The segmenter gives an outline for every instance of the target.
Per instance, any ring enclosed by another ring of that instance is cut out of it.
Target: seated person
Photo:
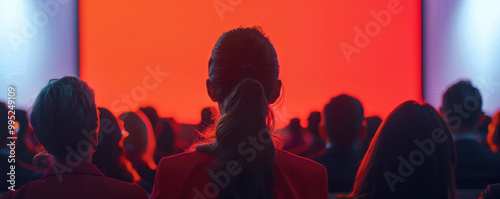
[[[353,186],[357,170],[359,163],[363,157],[362,153],[357,147],[357,143],[359,135],[363,128],[364,114],[363,105],[355,98],[344,94],[333,98],[331,100],[324,108],[325,129],[330,141],[330,145],[322,155],[314,159],[317,162],[324,165],[328,172],[328,178],[329,192],[349,192]]]
[[[326,168],[313,161],[280,150],[277,140],[273,140],[272,133],[274,118],[269,106],[279,98],[282,82],[278,80],[279,72],[279,66],[275,49],[259,28],[238,28],[225,33],[220,37],[213,50],[209,63],[209,78],[206,82],[208,94],[213,101],[218,102],[221,117],[218,121],[214,133],[208,136],[205,143],[200,143],[194,151],[163,158],[159,163],[153,191],[151,195],[151,199],[204,198],[216,198],[220,199],[233,198],[286,199],[295,198],[328,199]]]
[[[500,183],[500,155],[493,152],[486,146],[480,143],[476,138],[476,133],[479,121],[482,114],[482,99],[478,90],[468,81],[460,81],[447,89],[442,98],[442,104],[441,111],[453,135],[455,143],[457,156],[457,164],[455,172],[456,182],[457,188],[462,189],[484,189],[488,184]]]
[[[128,182],[136,182],[140,179],[134,176],[136,171],[132,168],[127,168],[127,163],[129,163],[125,156],[123,145],[122,141],[124,136],[116,118],[107,108],[98,107],[100,119],[99,142],[98,146],[92,157],[92,163],[98,167],[104,175],[110,178]]]
[[[317,157],[324,153],[326,149],[326,142],[320,135],[320,127],[319,127],[321,120],[321,113],[316,111],[317,112],[311,112],[308,118],[308,123],[307,130],[311,136],[312,138],[310,143],[308,147],[304,152],[300,153],[300,156],[309,158],[310,159]]]
[[[422,105],[411,100],[402,104],[392,111],[376,133],[361,163],[356,176],[355,184],[349,198],[364,199],[458,199],[454,183],[455,151],[452,136],[444,120],[434,108],[426,103]]]
[[[52,165],[41,179],[33,181],[14,191],[7,192],[1,199],[22,198],[52,198],[70,198],[74,199],[99,198],[148,198],[147,194],[139,185],[125,182],[105,177],[96,166],[90,162],[98,142],[99,117],[92,89],[84,82],[74,77],[64,77],[60,79],[52,80],[40,92],[33,106],[30,120],[37,138],[54,160]]]

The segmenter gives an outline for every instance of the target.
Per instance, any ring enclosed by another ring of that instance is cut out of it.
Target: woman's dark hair
[[[455,131],[462,128],[469,129],[476,128],[477,125],[482,113],[482,107],[483,101],[479,90],[475,87],[474,87],[470,81],[461,80],[448,88],[443,95],[442,99],[442,103],[441,112],[447,120],[448,123],[451,129]],[[461,116],[458,112],[452,111],[457,104],[464,108],[467,112],[468,117]]]
[[[279,65],[276,52],[272,44],[259,27],[245,28],[240,27],[225,33],[219,38],[213,50],[209,63],[209,78],[206,85],[214,89],[208,93],[213,100],[218,102],[221,114],[215,129],[215,135],[207,135],[207,144],[197,145],[196,150],[213,154],[216,158],[208,169],[208,173],[216,173],[226,169],[226,165],[230,162],[237,161],[242,170],[238,175],[232,176],[227,186],[220,188],[218,198],[272,198],[274,183],[274,171],[275,146],[272,142],[262,143],[265,147],[261,150],[257,150],[257,155],[250,162],[248,155],[239,153],[238,146],[243,143],[248,142],[248,138],[259,136],[263,131],[266,138],[271,139],[270,133],[274,126],[274,118],[268,102],[273,102],[276,97],[275,88],[282,82],[278,80],[279,72]]]
[[[134,180],[132,175],[127,169],[123,162],[121,157],[124,156],[123,149],[120,145],[121,140],[123,135],[120,128],[116,118],[109,110],[105,108],[99,107],[100,122],[99,137],[99,143],[97,148],[95,152],[92,157],[92,163],[96,165],[102,173],[111,178],[117,179],[122,181],[133,182]]]
[[[456,162],[456,157],[453,139],[445,121],[433,107],[427,104],[422,105],[411,100],[402,104],[392,111],[376,133],[359,167],[351,197],[384,198],[405,198],[452,199],[456,198],[454,179],[454,169]]]
[[[99,121],[98,112],[95,103],[93,90],[84,82],[75,77],[66,76],[62,78],[49,81],[48,85],[41,90],[33,106],[30,118],[30,121],[36,136],[39,141],[45,148],[47,152],[60,159],[65,159],[69,151],[67,147],[78,152],[77,147],[81,143],[88,143],[88,146],[94,148],[97,144],[97,133],[99,125]],[[82,149],[90,153],[81,155],[90,155],[91,149]]]

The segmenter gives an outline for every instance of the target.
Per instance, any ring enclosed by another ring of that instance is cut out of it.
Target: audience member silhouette
[[[500,111],[495,114],[495,115],[492,119],[492,121],[490,125],[489,126],[489,132],[487,138],[488,144],[491,150],[496,153],[500,153]]]
[[[147,117],[150,123],[153,128],[154,133],[156,138],[160,135],[161,129],[161,123],[158,122],[160,119],[155,108],[150,106],[146,107],[141,107],[139,110],[144,113]]]
[[[307,129],[311,136],[312,137],[311,142],[308,147],[306,151],[300,153],[300,156],[310,158],[314,158],[320,155],[325,151],[326,147],[326,141],[320,136],[319,127],[321,120],[321,113],[319,112],[311,112],[308,118],[308,124]]]
[[[130,134],[124,139],[123,144],[126,150],[125,154],[132,164],[134,168],[140,176],[142,180],[137,184],[141,185],[148,193],[152,190],[152,186],[154,182],[156,165],[153,158],[156,143],[152,127],[148,121],[147,117],[140,110],[135,112],[126,112],[120,115],[119,119],[123,121],[125,130]]]
[[[473,189],[477,188],[484,189],[487,185],[500,182],[500,155],[494,153],[476,139],[476,134],[479,120],[482,113],[482,98],[478,90],[468,81],[460,81],[447,89],[443,96],[442,101],[441,113],[443,114],[449,126],[455,141],[457,157],[457,163],[455,176],[456,178],[456,184],[459,189]]]
[[[365,120],[366,123],[365,128],[365,137],[362,141],[362,143],[361,150],[363,154],[365,154],[375,134],[382,122],[382,120],[380,117],[376,116],[370,116],[372,117],[367,117]]]
[[[178,153],[180,150],[175,145],[175,134],[173,129],[171,125],[167,119],[159,117],[155,108],[150,106],[146,107],[143,107],[139,109],[146,115],[150,122],[153,128],[156,142],[156,148],[154,154],[154,160],[155,164],[158,164],[161,158]]]
[[[180,152],[180,148],[179,150],[175,145],[175,134],[170,124],[167,119],[163,118],[159,118],[159,121],[160,125],[159,129],[161,129],[160,133],[156,140],[156,149],[154,157],[155,163],[158,164],[161,159],[161,158],[176,154]]]
[[[284,145],[282,149],[290,152],[296,154],[298,154],[302,152],[307,148],[306,143],[303,137],[302,132],[302,127],[300,123],[300,119],[298,118],[294,118],[292,119],[291,119],[289,124],[286,129],[286,133],[287,133],[284,137]]]
[[[454,182],[455,151],[452,136],[444,120],[434,108],[426,103],[422,105],[411,100],[402,104],[392,111],[376,133],[365,156],[362,161],[356,176],[356,181],[350,196],[354,198],[387,199],[397,199],[401,198],[410,199],[453,199],[457,198]]]
[[[207,128],[211,128],[214,125],[215,121],[213,113],[215,110],[215,108],[213,107],[206,107],[202,109],[201,114],[201,120],[199,124],[195,127],[195,131],[193,133],[193,138],[194,142],[201,142],[205,141],[203,135]]]
[[[271,133],[273,129],[274,118],[269,105],[275,102],[279,98],[282,82],[278,80],[279,68],[276,51],[268,38],[264,36],[260,28],[237,28],[223,34],[216,43],[209,61],[209,78],[206,82],[207,90],[211,99],[219,104],[221,117],[218,121],[214,134],[208,136],[207,142],[197,146],[195,151],[181,154],[162,159],[159,166],[152,198],[212,198],[216,197],[220,199],[233,198],[328,198],[325,167],[307,159],[302,158],[281,150],[273,141]]]
[[[331,99],[329,103],[325,105],[324,109],[325,129],[330,141],[330,145],[323,155],[314,159],[316,161],[324,165],[328,172],[328,184],[330,192],[346,192],[350,191],[354,183],[357,169],[359,163],[363,157],[361,152],[357,148],[356,144],[363,126],[362,124],[364,119],[364,110],[362,105],[356,98],[343,94]]]
[[[98,107],[100,119],[99,127],[100,126],[98,134],[99,134],[99,141],[98,146],[92,157],[92,163],[97,166],[102,173],[108,177],[123,181],[130,182],[134,182],[134,178],[131,172],[127,170],[124,160],[124,149],[120,146],[120,142],[122,139],[123,133],[122,135],[121,129],[114,115],[110,111],[105,108]]]
[[[147,198],[147,194],[140,186],[105,177],[96,166],[90,163],[93,152],[97,145],[99,123],[99,119],[92,89],[84,82],[74,77],[64,77],[60,79],[50,81],[40,92],[33,106],[30,120],[37,138],[53,158],[54,162],[49,168],[46,174],[39,180],[33,181],[14,191],[9,191],[2,197],[3,199],[16,198],[133,198]]]

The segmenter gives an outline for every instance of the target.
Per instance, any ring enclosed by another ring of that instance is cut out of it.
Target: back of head
[[[146,107],[144,107],[140,108],[140,112],[141,110],[148,118],[151,123],[153,128],[156,128],[159,117],[155,108],[150,106]]]
[[[374,137],[357,173],[355,184],[352,195],[370,194],[375,198],[448,198],[450,192],[450,199],[455,197],[454,175],[455,155],[454,143],[450,132],[445,122],[436,110],[428,104],[421,105],[416,102],[408,101],[397,107],[382,124]]]
[[[442,98],[442,106],[440,110],[447,122],[452,132],[455,133],[459,131],[465,132],[474,130],[478,126],[478,121],[482,113],[482,98],[478,89],[473,86],[470,81],[459,81],[447,89]]]
[[[301,132],[302,128],[300,119],[298,118],[292,118],[288,126],[290,132],[292,136],[302,136]]]
[[[202,126],[207,127],[211,125],[215,122],[213,116],[213,108],[211,107],[206,107],[202,109],[201,114],[201,125],[204,125]]]
[[[272,198],[272,192],[274,184],[273,172],[275,149],[268,129],[273,129],[273,120],[272,113],[269,108],[269,103],[273,103],[279,95],[275,91],[277,87],[281,88],[281,83],[278,79],[279,73],[279,66],[275,49],[269,40],[263,33],[260,28],[238,28],[224,33],[218,40],[213,50],[209,63],[209,78],[207,82],[207,89],[212,100],[218,102],[221,114],[215,130],[215,139],[212,143],[198,146],[195,150],[211,153],[217,157],[208,170],[208,173],[226,169],[224,165],[231,161],[237,161],[242,169],[239,175],[232,176],[230,182],[227,186],[220,189],[218,198]],[[252,138],[261,138],[257,141],[263,141],[264,148],[260,150],[252,161],[247,161],[248,155],[238,153],[238,146]]]
[[[325,125],[325,129],[329,138],[331,143],[335,146],[352,146],[356,141],[362,128],[362,123],[364,119],[364,110],[362,104],[355,98],[348,95],[343,94],[338,96],[331,99],[329,103],[325,105],[324,109]]]
[[[155,170],[157,166],[153,158],[154,153],[156,149],[156,139],[154,133],[153,128],[146,115],[141,111],[139,110],[135,112],[127,112],[120,115],[119,119],[123,121],[123,128],[130,134],[123,140],[123,146],[127,151],[126,155],[134,165],[134,167],[142,167],[143,170]]]
[[[148,140],[148,129],[145,122],[139,115],[134,112],[125,112],[119,116],[119,119],[123,121],[124,128],[129,134],[124,140],[123,144],[127,151],[132,151],[141,154],[145,153],[147,150],[149,141]]]
[[[173,151],[174,147],[175,135],[171,125],[170,124],[167,119],[161,118],[157,121],[162,123],[162,128],[160,133],[156,141],[157,150],[161,150],[169,153]]]
[[[40,92],[33,106],[30,118],[30,121],[36,136],[39,141],[49,153],[60,159],[64,159],[69,152],[67,147],[72,150],[77,151],[77,145],[83,143],[94,148],[97,144],[97,133],[99,120],[94,98],[94,93],[90,87],[84,82],[75,77],[67,77],[51,80]],[[91,155],[92,148],[87,149],[82,156]]]

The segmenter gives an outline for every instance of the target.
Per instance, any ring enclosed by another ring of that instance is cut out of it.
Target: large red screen
[[[239,26],[261,26],[276,48],[281,67],[280,77],[284,83],[284,103],[276,111],[281,125],[292,117],[306,118],[310,111],[321,110],[331,97],[345,92],[359,98],[365,107],[366,115],[386,116],[394,107],[405,100],[421,100],[421,32],[420,1],[401,0],[303,1],[269,0],[158,0],[128,1],[116,0],[99,1],[81,0],[80,5],[80,77],[89,83],[95,92],[98,105],[110,108],[116,114],[148,105],[155,106],[162,117],[173,117],[181,123],[197,123],[200,119],[200,112],[203,106],[214,105],[206,94],[205,81],[208,76],[208,59],[215,42],[222,33]]]

